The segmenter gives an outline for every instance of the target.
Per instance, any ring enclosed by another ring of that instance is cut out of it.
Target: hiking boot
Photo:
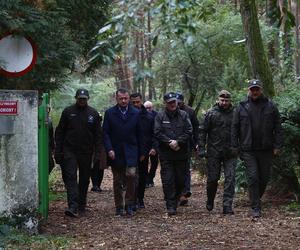
[[[226,215],[233,215],[234,213],[234,212],[231,206],[224,206],[223,209],[223,214]]]
[[[134,215],[133,206],[129,205],[127,205],[126,208],[126,215],[131,216],[133,216]]]
[[[116,211],[115,216],[124,216],[125,215],[125,211],[122,207],[118,207],[117,209],[116,207]]]
[[[139,207],[138,203],[135,204],[131,206],[133,207],[131,207],[134,213],[135,212],[139,209]]]
[[[251,216],[254,218],[260,218],[261,216],[261,209],[259,208],[253,208],[251,212]]]
[[[179,199],[179,206],[184,206],[188,204],[188,198],[184,195],[182,195]]]
[[[139,200],[138,203],[138,208],[140,209],[144,209],[145,207],[144,201],[143,200]]]
[[[168,208],[167,211],[168,216],[173,216],[177,214],[175,213],[177,213],[175,208]]]
[[[77,209],[73,208],[69,208],[65,210],[65,215],[71,217],[75,218],[78,217]]]
[[[206,208],[208,211],[212,211],[214,207],[214,201],[212,200],[207,200],[206,207]]]
[[[91,189],[91,191],[96,192],[102,192],[102,189],[101,188],[97,186],[93,186]]]
[[[191,197],[192,193],[191,191],[187,191],[185,195],[186,199],[187,198]]]

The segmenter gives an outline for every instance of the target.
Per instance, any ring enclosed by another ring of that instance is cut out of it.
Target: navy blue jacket
[[[115,167],[137,166],[139,157],[143,149],[141,148],[142,142],[142,134],[141,130],[139,110],[135,109],[133,106],[129,105],[125,120],[122,117],[122,115],[117,104],[106,111],[104,117],[103,126],[103,130],[104,146],[107,153],[112,150],[115,152],[115,160],[111,160],[108,156],[108,165]]]
[[[144,106],[142,106],[140,112],[140,122],[142,130],[143,139],[143,143],[144,143],[142,155],[147,156],[152,148],[156,150],[157,150],[158,146],[158,143],[154,136],[154,118],[155,118],[152,114],[148,112]]]

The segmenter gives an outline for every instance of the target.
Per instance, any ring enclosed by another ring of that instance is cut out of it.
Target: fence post
[[[39,212],[43,219],[47,219],[48,215],[49,199],[48,180],[49,172],[49,135],[48,118],[48,114],[47,110],[49,101],[48,93],[44,93],[42,97],[42,101],[38,109],[38,123],[39,127],[38,132],[38,174],[39,196]]]

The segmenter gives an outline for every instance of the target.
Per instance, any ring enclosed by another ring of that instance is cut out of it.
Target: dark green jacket
[[[207,147],[207,156],[210,157],[223,158],[221,157],[230,158],[233,156],[230,149],[231,135],[231,126],[234,108],[231,105],[227,110],[221,109],[216,103],[206,114],[203,121],[200,125],[199,130],[199,149],[203,151]]]

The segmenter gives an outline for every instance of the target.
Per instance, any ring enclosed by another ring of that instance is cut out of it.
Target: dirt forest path
[[[112,175],[110,170],[106,170],[102,188],[105,190],[101,193],[88,192],[88,212],[85,217],[77,218],[64,217],[65,201],[51,201],[48,221],[42,228],[43,233],[53,235],[64,235],[74,238],[69,249],[300,249],[300,217],[293,213],[283,210],[281,205],[269,198],[265,198],[263,202],[263,218],[253,221],[248,214],[247,196],[238,194],[235,200],[235,216],[223,216],[220,190],[216,199],[215,208],[211,213],[205,209],[205,184],[203,180],[198,179],[196,171],[193,172],[193,193],[188,206],[178,208],[178,214],[170,218],[166,214],[159,174],[157,174],[154,187],[146,189],[145,200],[146,209],[139,210],[135,216],[131,218],[114,216],[115,211],[113,202],[112,183]]]

